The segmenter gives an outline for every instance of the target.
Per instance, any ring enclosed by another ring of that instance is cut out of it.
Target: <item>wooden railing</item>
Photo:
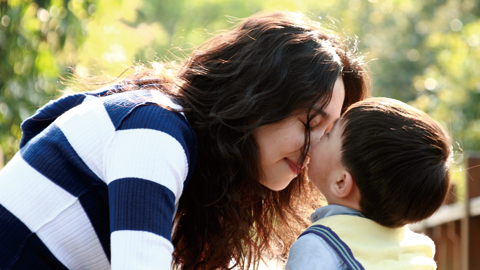
[[[436,247],[436,251],[435,258],[438,270],[480,270],[480,154],[466,154],[466,187],[465,198],[460,202],[448,202],[444,205],[433,215],[430,218],[419,223],[409,225],[412,230],[424,233],[434,240]]]

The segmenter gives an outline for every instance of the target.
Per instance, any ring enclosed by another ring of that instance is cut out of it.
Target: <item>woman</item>
[[[368,79],[361,62],[339,38],[297,13],[277,13],[255,14],[232,31],[214,37],[194,51],[173,77],[156,71],[146,72],[95,92],[73,94],[50,103],[22,124],[23,134],[20,151],[0,173],[0,269],[50,269],[145,269],[149,268],[168,269],[172,262],[182,269],[225,269],[236,266],[245,268],[252,264],[256,266],[263,252],[271,249],[273,240],[283,245],[283,252],[300,228],[297,223],[303,221],[296,207],[308,199],[305,174],[310,143],[323,134],[347,106],[369,95]]]

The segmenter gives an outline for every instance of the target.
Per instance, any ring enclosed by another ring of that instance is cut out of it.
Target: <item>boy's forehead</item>
[[[333,125],[331,131],[332,129],[332,131],[337,129],[339,126],[343,126],[344,119],[341,117],[340,117],[336,119]]]

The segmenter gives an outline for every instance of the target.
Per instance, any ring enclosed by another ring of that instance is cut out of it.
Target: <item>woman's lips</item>
[[[297,163],[290,160],[291,159],[285,158],[286,161],[292,171],[297,175],[298,175],[303,167],[305,167],[305,165],[301,167],[297,165]]]

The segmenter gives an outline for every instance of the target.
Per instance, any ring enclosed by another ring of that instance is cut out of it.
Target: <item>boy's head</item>
[[[335,124],[331,130],[311,149],[309,171],[310,179],[325,196],[329,204],[338,204],[358,209],[367,217],[387,227],[397,227],[422,220],[433,214],[442,204],[449,188],[449,166],[452,153],[449,136],[437,123],[426,114],[402,102],[386,98],[371,98],[352,105]]]

